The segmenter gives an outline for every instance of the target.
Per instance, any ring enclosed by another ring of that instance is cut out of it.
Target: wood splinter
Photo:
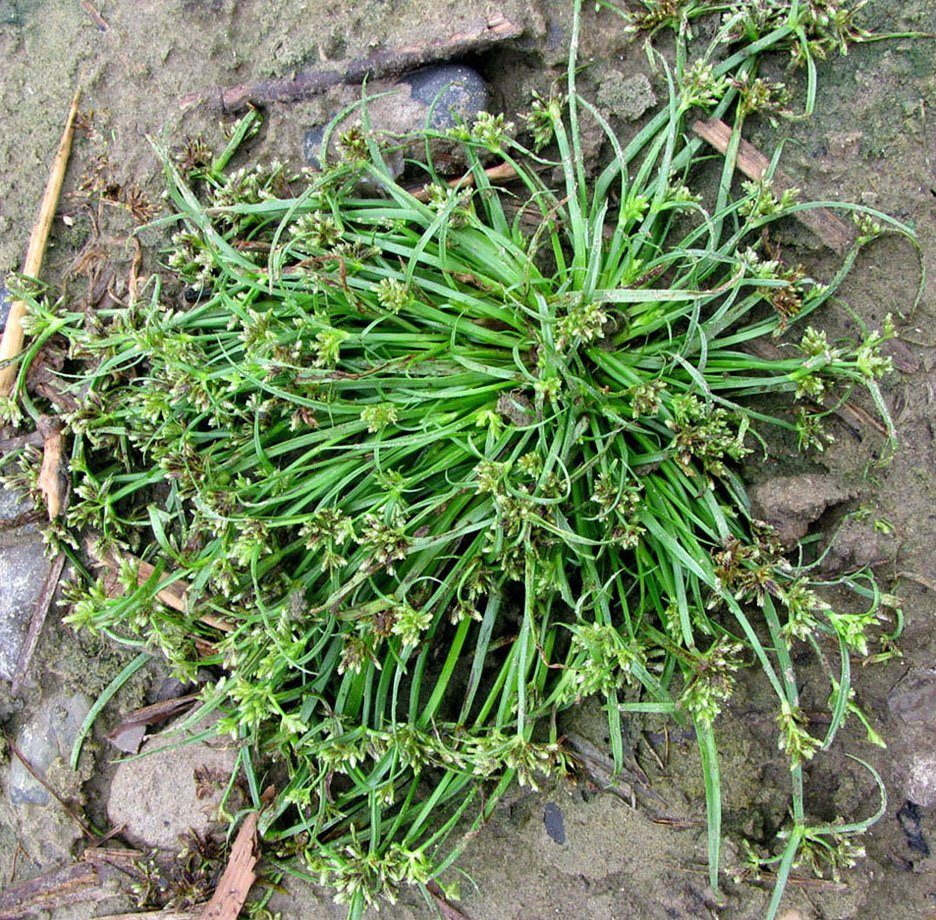
[[[825,244],[839,255],[844,255],[855,241],[855,234],[852,228],[827,208],[812,208],[795,212],[792,216],[818,236]],[[761,179],[770,167],[770,160],[750,143],[741,138],[737,159],[737,168],[747,177],[756,181]],[[721,120],[713,118],[705,122],[695,121],[693,131],[722,154],[727,153],[733,130]],[[794,182],[779,169],[775,169],[772,178],[772,185],[775,191],[781,193],[795,186]]]
[[[38,278],[52,222],[63,183],[71,148],[80,90],[76,90],[66,121],[65,127],[53,162],[37,220],[32,229],[22,272],[27,277]],[[0,364],[11,361],[21,353],[24,337],[22,322],[27,306],[24,300],[13,299],[0,345]],[[0,369],[0,396],[10,396],[17,375],[16,364],[9,363]]]
[[[183,579],[168,580],[172,577],[167,575],[163,586],[156,592],[156,598],[173,609],[183,613],[187,612],[188,606],[187,592],[190,585]],[[109,569],[114,578],[120,569],[120,562],[114,555],[95,552],[93,540],[89,539],[86,544],[89,554],[102,565]],[[155,570],[154,566],[125,552],[124,557],[137,566],[137,581],[141,587],[152,577]],[[205,624],[225,632],[233,631],[236,627],[232,622],[210,613],[203,613],[199,619]]]
[[[62,422],[49,416],[43,415],[38,418],[37,428],[43,439],[43,457],[37,480],[37,485],[45,501],[49,521],[55,520],[64,510],[67,491],[67,473],[64,455],[64,439]]]
[[[255,867],[259,857],[258,828],[259,812],[255,811],[247,815],[232,847],[228,863],[212,897],[199,916],[198,920],[236,920],[239,915],[257,875]],[[275,795],[275,787],[271,785],[261,794],[261,808],[271,804]]]
[[[292,77],[238,85],[224,89],[208,89],[183,96],[178,102],[182,111],[203,103],[215,103],[223,113],[232,114],[242,111],[250,105],[267,105],[279,102],[290,102],[314,96],[342,83],[361,83],[366,79],[381,79],[397,75],[409,70],[483,50],[498,42],[519,37],[524,30],[499,13],[493,13],[486,20],[444,39],[375,53],[367,57],[336,64],[335,69],[302,71]]]

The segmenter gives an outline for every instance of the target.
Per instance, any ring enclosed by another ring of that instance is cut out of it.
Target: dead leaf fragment
[[[64,448],[64,440],[61,424],[47,416],[40,416],[37,427],[43,438],[43,458],[37,481],[37,485],[41,492],[46,504],[49,520],[52,521],[60,515],[64,507],[67,487],[63,452]]]
[[[255,867],[259,857],[257,832],[259,812],[252,812],[245,820],[233,844],[229,861],[212,897],[200,915],[198,920],[236,920],[256,879]],[[276,789],[270,786],[263,794],[262,799],[265,805],[271,801]]]
[[[198,694],[190,694],[185,696],[159,702],[136,710],[124,716],[120,724],[105,736],[115,746],[126,753],[137,753],[144,737],[146,726],[159,723],[182,713],[191,708],[199,699]]]
[[[9,887],[0,894],[0,920],[17,920],[41,910],[46,910],[102,898],[99,889],[100,878],[97,868],[80,862],[61,869],[54,870],[34,879]]]

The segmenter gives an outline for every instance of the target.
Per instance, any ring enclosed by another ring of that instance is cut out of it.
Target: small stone
[[[559,806],[554,803],[550,802],[545,804],[544,813],[544,823],[547,834],[555,843],[562,845],[566,843],[566,837],[563,814]]]
[[[924,858],[930,856],[930,847],[923,830],[923,817],[921,813],[919,804],[911,800],[906,800],[898,811],[896,817],[905,837],[908,848],[921,854]]]
[[[891,711],[906,723],[928,729],[933,725],[933,714],[936,710],[936,674],[933,670],[926,668],[908,672],[888,698],[888,704]]]
[[[489,102],[489,93],[485,82],[477,72],[465,65],[443,65],[419,70],[404,76],[399,80],[399,84],[410,88],[410,98],[430,109],[429,127],[440,131],[455,127],[459,120],[469,121],[479,112],[486,110]]]
[[[236,764],[237,750],[219,738],[174,746],[182,739],[177,734],[164,732],[146,740],[137,759],[121,762],[113,778],[107,808],[108,817],[114,826],[125,825],[124,837],[133,845],[145,848],[154,847],[167,851],[178,851],[184,846],[179,836],[193,831],[204,837],[217,822],[220,803]],[[235,811],[238,804],[229,802],[229,807]],[[203,731],[206,726],[197,726],[193,731]]]
[[[0,678],[11,680],[24,642],[37,600],[48,571],[49,563],[44,556],[44,543],[35,525],[29,524],[5,530],[0,534],[0,643]],[[9,521],[33,509],[31,502],[19,498],[12,493],[0,490],[0,519]]]
[[[648,77],[641,72],[626,78],[618,71],[611,71],[601,83],[597,93],[597,100],[599,105],[609,110],[612,114],[630,121],[636,121],[649,109],[657,104],[657,99]]]
[[[68,696],[56,694],[41,703],[32,716],[19,730],[16,740],[17,747],[31,766],[44,776],[58,757],[66,764],[69,760],[73,744],[92,704],[91,699],[81,691]],[[47,805],[50,800],[50,793],[26,768],[18,758],[11,758],[10,771],[9,797],[12,804]]]
[[[11,303],[11,293],[0,283],[0,334],[5,329],[5,325],[9,314]]]
[[[835,476],[820,474],[803,474],[773,478],[753,485],[749,490],[753,518],[765,521],[776,529],[778,538],[785,547],[791,548],[808,532],[809,526],[821,516],[826,509],[854,497],[856,491],[844,485]]]
[[[367,120],[372,131],[378,136],[401,137],[427,126],[434,130],[442,131],[455,126],[459,120],[471,122],[477,113],[488,109],[489,94],[486,84],[476,71],[463,65],[443,65],[421,69],[402,77],[394,84],[368,84]],[[303,140],[303,157],[306,163],[315,168],[321,168],[321,147],[328,125],[318,125],[305,132]],[[331,131],[328,159],[335,159],[339,153],[337,142],[340,135],[362,122],[360,106],[356,108]],[[422,155],[421,144],[419,150],[396,151],[386,156],[387,164],[394,178],[402,173],[405,155]]]
[[[129,726],[123,730],[108,734],[108,740],[119,750],[125,753],[134,754],[138,753],[141,745],[144,739],[146,729],[145,725],[139,724],[135,724]]]
[[[915,753],[910,764],[907,792],[907,798],[925,809],[936,805],[936,754],[928,753]]]

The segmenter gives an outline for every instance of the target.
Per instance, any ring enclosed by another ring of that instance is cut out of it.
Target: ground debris
[[[0,893],[0,920],[17,920],[40,911],[46,911],[86,902],[103,900],[116,896],[113,881],[126,879],[126,873],[111,864],[83,860],[68,866],[57,869],[25,882],[10,887]]]
[[[853,244],[855,235],[852,229],[827,208],[814,208],[795,212],[793,216],[814,233],[830,248],[838,254],[843,256]],[[753,145],[742,139],[738,150],[737,168],[751,180],[760,180],[770,167],[770,161]],[[705,122],[697,121],[693,126],[693,131],[723,154],[727,151],[732,132],[730,127],[718,119],[713,118]],[[771,180],[772,186],[777,194],[794,187],[794,182],[779,169],[774,169]]]
[[[188,583],[181,579],[171,580],[167,577],[165,586],[157,592],[156,597],[168,606],[180,612],[186,612]],[[114,577],[119,570],[119,561],[111,554],[100,554],[95,552],[91,540],[87,545],[88,551],[101,565],[109,569]],[[138,583],[142,586],[151,578],[155,570],[155,566],[124,553],[125,558],[137,565]],[[199,618],[208,625],[226,632],[232,631],[236,627],[231,622],[211,614],[205,614]],[[120,590],[115,579],[114,590]]]
[[[446,920],[467,920],[465,915],[447,901],[441,888],[434,880],[430,880],[426,885],[426,889],[432,897],[442,917]]]
[[[857,491],[846,486],[835,475],[806,473],[798,475],[775,477],[753,485],[749,490],[753,514],[776,529],[778,539],[784,546],[793,547],[807,533],[811,524],[820,518],[826,509],[855,497]]]
[[[143,739],[146,726],[156,724],[178,715],[189,709],[199,698],[198,694],[190,694],[185,696],[156,703],[136,710],[125,716],[120,724],[106,735],[107,739],[125,753],[136,753]]]
[[[77,90],[73,98],[58,149],[54,158],[37,220],[33,227],[23,267],[23,275],[37,279],[41,268],[48,238],[61,190],[70,153],[80,90]],[[0,344],[0,363],[18,356],[22,348],[24,333],[22,322],[26,312],[26,302],[20,299],[13,299]],[[18,371],[17,365],[11,363],[0,369],[0,395],[7,396],[14,385]]]
[[[56,591],[66,559],[64,552],[59,552],[49,567],[41,588],[30,622],[26,638],[19,654],[12,678],[11,694],[16,696],[22,687],[41,634],[44,623]]]
[[[659,817],[660,810],[667,812],[670,808],[669,803],[651,787],[649,779],[630,751],[625,754],[625,763],[621,771],[615,773],[613,760],[602,752],[593,744],[583,737],[573,732],[567,732],[566,740],[589,778],[600,788],[617,796],[635,808],[638,800],[653,818]]]
[[[211,899],[199,916],[199,920],[236,920],[254,882],[257,876],[255,868],[259,856],[257,827],[259,818],[259,812],[252,812],[246,818],[234,842],[228,864]],[[275,788],[271,786],[263,793],[262,799],[266,805],[271,802],[275,793]]]
[[[97,917],[96,920],[146,920],[146,918],[158,918],[158,920],[195,920],[198,916],[197,912],[183,911],[175,911],[153,910],[155,911],[135,912],[105,915]]]
[[[292,102],[315,95],[341,83],[360,83],[367,79],[374,80],[396,75],[440,61],[449,61],[470,53],[477,53],[499,42],[520,37],[525,30],[497,11],[468,29],[445,38],[376,53],[365,58],[349,61],[330,70],[305,70],[292,77],[239,85],[225,89],[208,89],[183,96],[178,103],[183,111],[204,102],[215,102],[224,113],[237,113],[253,105],[267,105],[277,102]]]
[[[43,438],[43,458],[37,481],[37,485],[45,501],[49,520],[54,521],[65,510],[67,494],[67,466],[64,454],[64,444],[63,425],[59,420],[43,415],[38,418],[38,430]]]

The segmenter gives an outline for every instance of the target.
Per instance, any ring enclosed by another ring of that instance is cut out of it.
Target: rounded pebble
[[[403,76],[395,83],[386,87],[376,83],[368,88],[374,92],[374,101],[368,104],[368,116],[371,127],[378,132],[385,131],[395,135],[404,135],[428,125],[431,129],[442,131],[455,126],[459,121],[471,121],[480,112],[487,110],[490,96],[483,78],[473,69],[464,65],[447,64],[423,68]],[[323,124],[310,128],[303,136],[302,153],[305,163],[317,169],[321,168],[321,148],[328,126]],[[334,154],[334,141],[341,132],[360,119],[360,113],[356,111],[333,130],[329,144],[330,156]],[[403,157],[398,154],[396,161],[388,164],[395,177],[402,171]]]
[[[918,752],[913,755],[910,765],[908,790],[908,797],[925,809],[936,805],[936,754],[925,752]]]
[[[22,726],[16,740],[18,748],[33,768],[44,774],[56,758],[68,759],[77,734],[92,705],[91,699],[81,691],[70,695],[58,694],[43,702],[27,723]],[[19,759],[10,759],[9,799],[13,805],[44,805],[50,802],[50,793],[27,769]]]
[[[439,130],[444,130],[455,126],[459,120],[470,120],[479,112],[486,110],[489,103],[489,94],[487,86],[481,76],[472,68],[462,65],[442,65],[422,69],[403,76],[398,82],[409,86],[412,99],[431,108],[430,127]]]
[[[0,283],[0,334],[5,329],[5,325],[10,311],[12,297],[9,291]]]
[[[554,842],[561,845],[565,843],[566,839],[563,814],[559,806],[554,803],[550,802],[544,806],[544,823],[547,834]]]

